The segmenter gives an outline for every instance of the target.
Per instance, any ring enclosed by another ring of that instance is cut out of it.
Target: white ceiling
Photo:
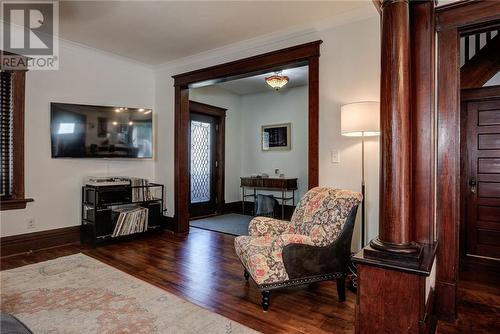
[[[187,56],[210,50],[240,41],[297,27],[302,27],[326,20],[342,14],[368,6],[374,7],[370,1],[325,1],[321,2],[311,1],[201,1],[197,2],[191,1],[60,1],[60,37],[81,44],[113,53],[152,65],[156,65]]]
[[[273,72],[269,73],[245,78],[224,82],[216,85],[219,86],[233,93],[240,95],[254,94],[255,93],[272,91],[272,88],[265,83],[265,78],[275,73]],[[304,86],[308,84],[308,66],[299,67],[283,70],[281,74],[289,77],[289,83],[281,89],[284,90],[295,87]]]

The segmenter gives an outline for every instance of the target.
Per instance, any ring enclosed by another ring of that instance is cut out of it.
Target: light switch
[[[339,151],[337,150],[332,150],[331,153],[331,162],[334,163],[339,163],[340,161]]]

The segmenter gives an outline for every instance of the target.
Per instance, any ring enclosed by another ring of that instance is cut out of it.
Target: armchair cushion
[[[268,235],[256,237],[254,236],[240,236],[235,239],[235,245],[236,253],[243,263],[244,266],[258,285],[282,282],[288,280],[288,275],[285,269],[282,254],[283,248],[290,244],[298,244],[313,245],[312,241],[309,237],[302,235],[286,233],[278,236],[272,236]]]
[[[317,187],[310,190],[303,196],[295,210],[291,220],[291,225],[293,225],[296,233],[309,236],[313,241],[315,246],[325,246],[334,242],[340,234],[348,216],[353,208],[361,202],[362,198],[361,194],[353,191],[322,187]]]
[[[254,236],[254,237],[267,235],[272,236],[278,236],[284,233],[294,233],[295,229],[288,221],[284,221],[266,217],[254,217],[250,222],[248,229],[249,236]]]

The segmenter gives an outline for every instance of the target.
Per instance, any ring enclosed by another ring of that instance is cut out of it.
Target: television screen
[[[152,109],[98,106],[60,103],[51,103],[51,135],[52,157],[57,158],[69,157],[74,158],[153,158],[153,136]]]

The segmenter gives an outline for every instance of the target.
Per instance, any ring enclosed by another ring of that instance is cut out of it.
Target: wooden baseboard
[[[173,232],[177,232],[177,228],[176,219],[175,217],[163,216],[162,217],[162,224],[164,228],[168,231]]]
[[[68,244],[79,243],[80,241],[80,226],[72,226],[63,228],[49,230],[4,237],[0,238],[0,253],[1,257],[33,251],[48,248],[60,246]]]
[[[235,213],[242,214],[242,201],[233,202],[225,203],[223,213]],[[285,205],[284,214],[284,219],[289,220],[293,214],[295,207],[290,205]],[[244,214],[249,215],[253,215],[254,206],[254,202],[249,201],[245,201],[245,210]],[[281,205],[275,210],[275,216],[277,219],[281,219]]]

